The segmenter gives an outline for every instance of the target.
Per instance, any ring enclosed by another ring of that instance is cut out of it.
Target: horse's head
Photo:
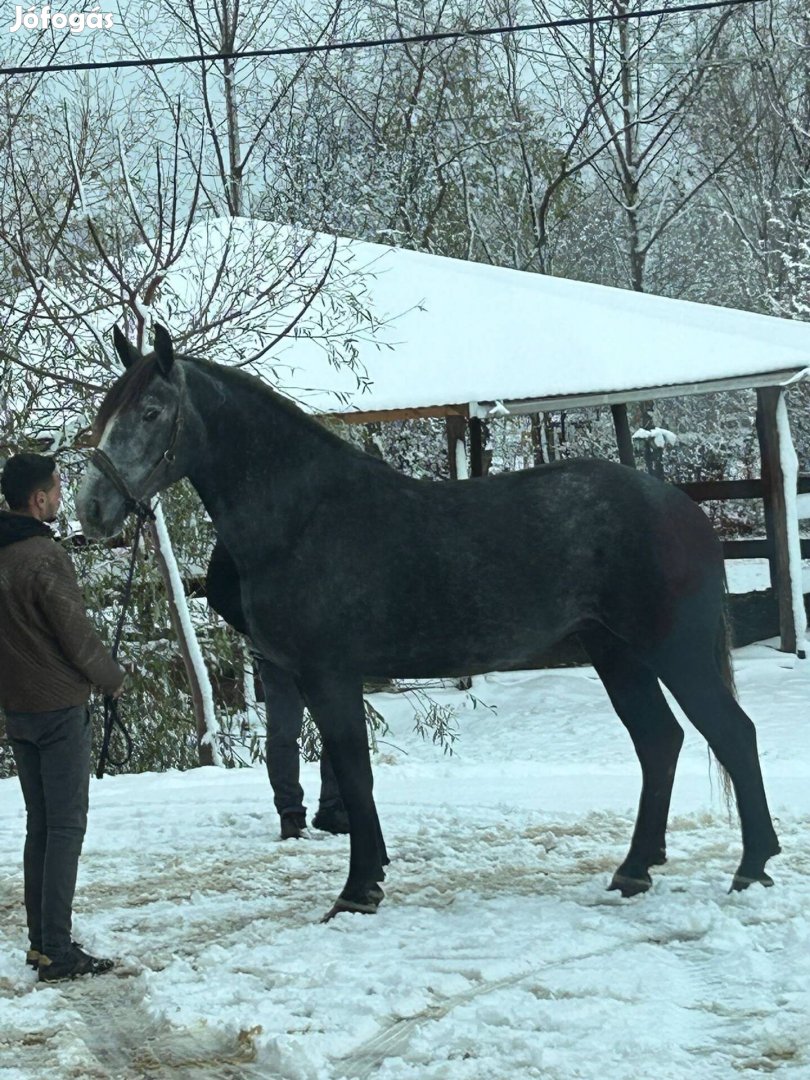
[[[126,492],[139,502],[147,500],[185,475],[183,427],[184,379],[181,366],[176,364],[171,338],[163,327],[155,326],[155,352],[143,356],[116,327],[114,331],[115,348],[126,370],[106,394],[95,420],[93,431],[95,444],[104,455],[100,466],[95,461],[88,466],[77,499],[77,511],[86,536],[110,537],[118,533],[131,507]]]

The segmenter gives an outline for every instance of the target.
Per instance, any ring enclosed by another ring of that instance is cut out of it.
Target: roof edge
[[[325,415],[351,424],[452,416],[486,419],[494,415],[523,415],[540,412],[613,405],[644,400],[696,395],[744,389],[755,389],[769,386],[788,387],[810,376],[810,367],[804,367],[688,383],[630,388],[622,390],[576,394],[552,395],[536,398],[514,399],[437,404],[426,406],[370,410],[328,411]]]

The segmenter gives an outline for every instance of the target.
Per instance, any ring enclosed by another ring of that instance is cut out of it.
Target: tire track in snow
[[[427,838],[436,860],[425,859],[425,833],[401,834],[399,871],[388,896],[406,908],[448,906],[462,889],[483,898],[531,894],[553,899],[564,893],[578,907],[644,914],[640,902],[634,907],[591,892],[594,876],[615,866],[615,855],[596,852],[590,826],[614,823],[608,841],[616,844],[625,830],[623,817],[600,814],[594,819],[493,826],[451,817],[441,832],[429,817]],[[209,1029],[204,1020],[179,1027],[171,1016],[148,1012],[148,975],[138,978],[140,969],[159,971],[159,965],[140,957],[131,978],[108,978],[50,988],[55,1016],[70,1018],[63,1031],[72,1038],[83,1061],[82,1070],[47,1073],[42,1064],[50,1057],[70,1060],[74,1054],[49,1026],[31,1042],[37,1046],[30,1076],[111,1080],[185,1080],[236,1080],[273,1075],[255,1063],[255,1041],[248,1009],[240,1034]],[[760,1032],[730,1050],[751,995],[730,995],[717,949],[708,955],[698,944],[706,931],[673,933],[635,926],[636,933],[621,932],[617,918],[614,939],[603,947],[523,969],[496,981],[479,981],[455,997],[433,994],[433,1002],[413,1015],[390,1019],[378,1033],[340,1058],[327,1058],[330,1077],[368,1080],[387,1059],[408,1055],[414,1036],[468,1003],[532,980],[531,991],[539,997],[557,998],[553,980],[543,974],[641,945],[670,948],[695,976],[689,1007],[712,1020],[713,1035],[689,1053],[709,1053],[722,1045],[730,1070],[785,1071],[797,1076],[810,1076],[807,1060],[791,1046],[791,1025],[778,1030],[788,1038],[763,1039],[761,1016],[750,1015]],[[189,869],[187,878],[199,881],[199,888],[178,895],[175,867],[149,878],[139,891],[135,883],[88,882],[84,892],[93,907],[116,906],[117,893],[129,902],[112,913],[133,930],[131,906],[144,916],[143,932],[161,946],[181,947],[192,960],[200,946],[199,929],[212,922],[221,946],[241,939],[259,915],[287,932],[308,926],[314,917],[302,912],[301,882],[316,878],[320,891],[334,870],[323,873],[322,864],[343,853],[337,842],[299,850],[297,859],[275,864],[278,898],[264,897],[264,876],[245,868],[243,855],[222,861],[216,869]],[[728,860],[724,823],[713,816],[679,820],[677,832],[688,835],[700,830],[701,842],[680,853],[670,876],[684,887]],[[468,866],[467,853],[485,846],[499,855],[485,874]],[[737,913],[743,924],[759,923],[758,912]],[[26,1064],[12,1044],[8,1064]],[[184,903],[179,943],[177,903]],[[239,904],[231,906],[218,899],[230,893]],[[149,905],[169,902],[170,910],[151,910]],[[800,831],[794,822],[790,832],[797,843]],[[216,916],[208,905],[216,898]],[[476,957],[465,956],[465,967]]]
[[[399,1019],[348,1054],[336,1060],[335,1064],[344,1070],[335,1080],[368,1080],[388,1057],[403,1056],[414,1033],[430,1024],[441,1020],[456,1008],[501,989],[514,986],[532,978],[537,979],[544,972],[613,953],[619,948],[643,944],[670,944],[655,938],[637,935],[588,952],[572,955],[543,965],[541,969],[534,967],[494,981],[481,983],[462,993],[448,997],[410,1017]],[[683,940],[683,934],[672,939]],[[549,996],[554,996],[552,991],[548,991]]]
[[[710,1039],[685,1049],[699,1061],[705,1062],[710,1055],[726,1056],[729,1076],[739,1073],[789,1073],[803,1079],[810,1074],[805,1042],[783,1031],[767,1034],[763,1024],[773,1013],[776,1002],[753,1009],[747,985],[743,984],[737,996],[722,957],[699,947],[707,935],[701,930],[676,930],[669,932],[632,935],[605,946],[520,971],[501,979],[480,983],[461,993],[442,999],[411,1016],[397,1019],[374,1036],[334,1062],[336,1080],[370,1080],[388,1058],[407,1057],[410,1042],[415,1034],[447,1017],[454,1009],[496,992],[535,979],[534,993],[551,998],[558,996],[554,990],[543,985],[545,973],[638,946],[665,947],[684,967],[694,988],[692,1004],[687,1007],[713,1020],[713,1033]],[[740,1043],[741,1020],[751,1020],[750,1040]],[[803,1014],[792,1009],[797,1033],[803,1025]]]
[[[795,1073],[802,1080],[810,1074],[806,1037],[807,1023],[805,1012],[787,1005],[787,996],[779,992],[778,986],[762,986],[764,998],[758,1004],[751,996],[750,987],[745,983],[738,983],[716,952],[693,954],[681,943],[674,943],[673,953],[684,963],[697,987],[692,1008],[705,1016],[711,1016],[716,1033],[713,1041],[689,1047],[689,1052],[699,1060],[721,1049],[728,1057],[731,1068],[742,1073]],[[779,1025],[769,1023],[778,1013]],[[749,946],[759,950],[760,944]],[[790,1034],[792,1026],[797,1035]]]

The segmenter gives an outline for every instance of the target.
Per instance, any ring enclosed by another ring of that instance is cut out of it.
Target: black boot
[[[110,971],[114,966],[114,961],[110,959],[98,958],[92,956],[73,944],[67,954],[61,959],[53,961],[44,954],[40,954],[38,964],[39,982],[52,983],[72,979],[78,976],[87,975],[99,975]]]
[[[344,807],[335,805],[319,808],[312,821],[313,827],[334,834],[349,834],[350,828],[348,814]]]
[[[34,969],[38,968],[40,958],[43,954],[40,950],[32,947],[28,949],[26,956],[26,964]],[[81,950],[84,947],[79,943],[72,941],[71,946]]]
[[[281,815],[281,838],[284,840],[292,838],[305,838],[306,834],[306,814],[293,812]]]

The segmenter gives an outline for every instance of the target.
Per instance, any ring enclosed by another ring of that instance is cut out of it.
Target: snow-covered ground
[[[475,682],[478,707],[456,690],[433,691],[438,701],[458,703],[460,732],[452,758],[412,734],[408,701],[389,694],[374,699],[393,727],[376,760],[376,795],[391,856],[385,901],[375,917],[342,915],[327,925],[318,922],[346,879],[348,840],[313,832],[311,839],[280,843],[267,781],[262,769],[125,776],[92,783],[90,824],[80,871],[75,932],[86,947],[116,956],[127,975],[41,988],[23,962],[25,941],[20,860],[24,815],[16,780],[0,782],[0,1078],[254,1077],[295,1080],[374,1077],[383,1080],[492,1080],[532,1076],[548,1080],[726,1080],[744,1073],[810,1078],[810,661],[794,661],[767,643],[740,650],[735,657],[740,698],[757,724],[764,774],[784,853],[769,864],[777,886],[727,894],[740,849],[738,827],[729,822],[701,740],[689,727],[676,783],[667,865],[655,871],[652,892],[626,902],[604,888],[629,844],[640,779],[631,745],[591,668],[491,676]],[[316,766],[304,767],[309,802],[316,800]]]

